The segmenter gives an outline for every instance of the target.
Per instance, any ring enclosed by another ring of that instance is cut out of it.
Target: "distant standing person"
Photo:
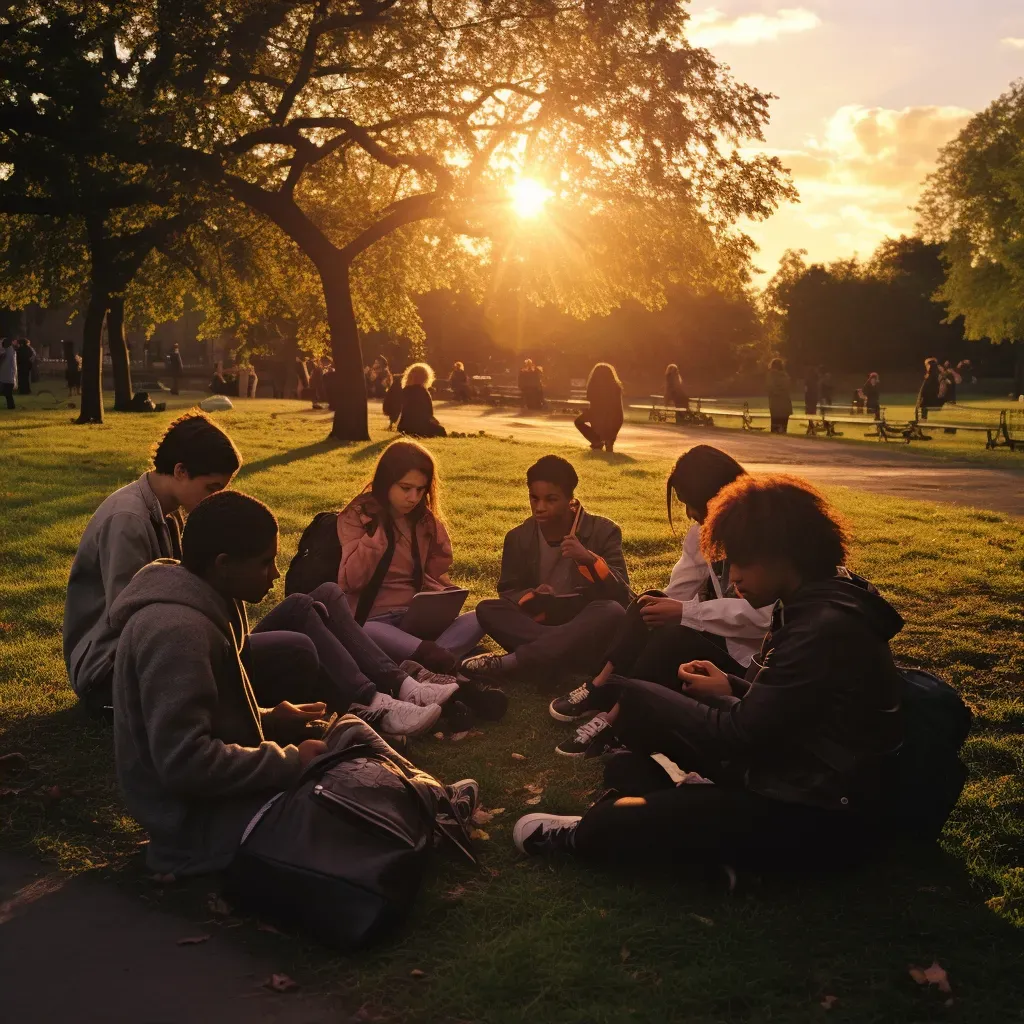
[[[614,444],[623,422],[622,385],[613,366],[603,362],[593,366],[587,382],[586,392],[589,408],[575,419],[574,425],[589,442],[593,450],[599,450],[603,447],[608,453],[614,451]]]
[[[666,367],[665,376],[664,402],[666,406],[671,404],[678,410],[689,410],[689,397],[684,387],[680,372],[677,364],[671,363]],[[685,417],[682,412],[676,411],[676,424],[685,424]]]
[[[462,361],[455,361],[449,376],[449,384],[454,400],[460,402],[469,402],[472,398],[466,370]]]
[[[543,383],[543,369],[535,364],[532,359],[527,358],[519,372],[518,379],[519,389],[524,407],[532,409],[540,409],[544,406]]]
[[[820,398],[822,407],[827,408],[833,406],[834,396],[834,389],[832,373],[822,368],[820,373],[819,384]]]
[[[927,420],[929,408],[939,409],[944,405],[946,400],[942,393],[942,379],[938,359],[931,357],[924,361],[925,375],[920,388],[917,400],[917,405],[921,419]]]
[[[804,393],[805,407],[805,414],[812,422],[817,413],[820,394],[820,381],[818,370],[810,366],[805,373],[805,389]]]
[[[877,420],[881,419],[880,412],[880,378],[878,372],[870,372],[861,390],[864,396],[866,409],[867,413]]]
[[[417,437],[447,437],[447,432],[434,416],[431,396],[428,390],[434,382],[434,370],[426,363],[414,363],[407,368],[402,378],[401,403],[401,412],[398,424],[398,432]]]
[[[393,385],[394,379],[387,358],[383,356],[376,356],[367,376],[367,389],[370,397],[383,400]]]
[[[28,338],[21,337],[18,342],[16,352],[18,388],[20,394],[27,395],[32,394],[31,383],[36,362],[37,355]]]
[[[790,379],[785,370],[783,360],[777,357],[771,360],[767,377],[767,393],[770,413],[771,427],[771,432],[783,434],[787,432],[789,419],[792,414],[793,408],[790,390]]]
[[[171,394],[178,395],[180,388],[180,381],[183,371],[183,363],[178,344],[174,344],[171,354],[167,357],[167,365],[172,377],[172,383]]]
[[[69,397],[76,394],[81,394],[82,372],[82,357],[76,353],[67,363],[66,368],[66,381],[68,388],[68,393]]]
[[[16,350],[13,344],[13,340],[9,338],[3,338],[0,344],[0,392],[6,400],[6,408],[15,409],[14,392],[18,379]]]

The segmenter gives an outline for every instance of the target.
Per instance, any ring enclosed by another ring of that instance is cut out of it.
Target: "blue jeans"
[[[398,626],[408,609],[394,610],[368,620],[365,625],[365,631],[383,651],[397,662],[412,658],[423,640],[404,631]],[[477,645],[486,632],[479,623],[475,611],[459,615],[435,641],[438,646],[447,650],[460,659]]]
[[[309,595],[293,594],[267,613],[247,639],[242,657],[260,707],[272,707],[283,700],[299,703],[324,701],[332,712],[345,713],[352,704],[369,704],[378,690],[396,697],[406,676],[354,619],[344,592],[335,583],[324,583]]]

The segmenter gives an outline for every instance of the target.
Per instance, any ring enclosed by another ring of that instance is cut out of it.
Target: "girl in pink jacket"
[[[439,513],[436,469],[430,453],[420,445],[406,440],[393,442],[380,456],[369,488],[352,500],[337,519],[342,553],[337,583],[348,596],[357,619],[365,622],[365,632],[396,662],[412,660],[436,672],[453,673],[459,662],[484,636],[474,611],[457,616],[434,642],[407,633],[399,626],[415,594],[422,591],[438,591],[452,586],[448,573],[453,561],[451,542]]]

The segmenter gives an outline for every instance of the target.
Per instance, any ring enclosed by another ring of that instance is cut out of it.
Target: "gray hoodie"
[[[224,869],[232,860],[247,822],[269,797],[295,783],[301,772],[297,746],[281,746],[263,738],[263,712],[257,705],[239,654],[249,630],[243,604],[226,599],[200,578],[172,560],[159,560],[140,570],[120,594],[110,611],[111,624],[119,634],[114,671],[114,736],[117,776],[129,811],[150,834],[147,861],[153,871],[181,875]]]
[[[180,553],[180,516],[166,517],[148,481],[148,474],[143,474],[138,480],[119,489],[105,499],[94,514],[83,534],[71,569],[66,596],[63,625],[63,651],[69,679],[76,693],[81,696],[95,684],[109,678],[112,671],[118,634],[110,625],[108,613],[116,597],[140,568],[160,557],[177,557]]]

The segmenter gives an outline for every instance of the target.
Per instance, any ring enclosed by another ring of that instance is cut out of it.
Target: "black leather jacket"
[[[903,626],[903,619],[866,580],[843,571],[831,580],[804,585],[788,603],[777,605],[760,653],[752,662],[745,678],[731,677],[733,696],[700,702],[670,691],[671,711],[658,702],[657,714],[673,729],[723,765],[723,775],[762,795],[785,801],[839,809],[845,807],[869,808],[878,798],[884,757],[900,746],[903,719],[899,707],[901,683],[888,643]]]

